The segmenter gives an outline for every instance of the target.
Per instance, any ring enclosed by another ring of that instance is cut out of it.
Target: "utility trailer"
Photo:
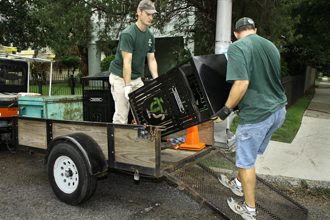
[[[127,125],[123,125],[99,122],[85,122],[15,116],[13,120],[14,145],[16,149],[23,149],[45,154],[45,163],[47,163],[48,178],[53,189],[57,197],[64,202],[75,205],[80,204],[88,200],[93,195],[96,188],[97,175],[107,172],[110,169],[116,169],[130,172],[136,176],[141,174],[151,176],[156,178],[164,176],[165,173],[175,170],[187,163],[210,152],[213,147],[209,147],[199,152],[187,151],[183,151],[167,148],[162,150],[161,141],[161,136],[162,128],[155,126]],[[200,126],[209,130],[210,122]],[[206,131],[204,135],[205,136],[212,133]],[[209,135],[209,141],[213,138]]]
[[[34,118],[19,116],[14,116],[13,123],[14,146],[16,150],[27,150],[44,154],[46,163],[49,182],[56,196],[63,202],[74,205],[82,204],[92,198],[97,186],[97,176],[113,170],[125,171],[125,173],[130,173],[136,181],[141,174],[156,178],[165,177],[169,180],[184,188],[198,199],[217,213],[224,219],[237,219],[237,215],[230,210],[226,202],[226,198],[235,196],[229,189],[220,184],[217,178],[221,173],[231,177],[237,175],[237,170],[232,160],[219,149],[212,145],[213,137],[213,122],[209,121],[198,125],[200,140],[206,142],[206,147],[199,151],[175,150],[162,140],[163,127],[146,125],[122,125],[104,122],[71,121],[54,119]],[[305,208],[280,192],[262,179],[258,177],[256,188],[256,201],[260,219],[307,219],[308,212]],[[182,132],[172,133],[172,137],[182,135]]]

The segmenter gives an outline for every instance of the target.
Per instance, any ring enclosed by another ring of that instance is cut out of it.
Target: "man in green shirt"
[[[141,79],[144,69],[145,58],[147,57],[149,70],[153,78],[158,77],[158,69],[157,62],[155,58],[155,38],[148,28],[151,25],[154,15],[158,13],[155,9],[154,3],[149,0],[143,0],[139,3],[137,11],[138,17],[137,22],[123,30],[120,35],[115,60],[111,62],[109,69],[110,74],[109,79],[111,86],[111,91],[115,104],[115,112],[113,118],[113,123],[127,124],[129,109],[129,99],[128,94],[133,91],[143,86],[143,83]]]
[[[256,182],[255,163],[258,154],[262,155],[266,149],[273,132],[281,126],[285,119],[286,111],[285,106],[287,102],[284,89],[281,84],[281,72],[280,55],[278,50],[273,43],[257,35],[254,21],[250,18],[245,17],[238,20],[235,27],[235,36],[238,40],[229,46],[227,54],[228,58],[226,82],[234,83],[224,107],[211,117],[216,122],[222,122],[231,113],[233,108],[238,105],[240,111],[238,127],[236,131],[236,165],[239,169],[239,175],[230,181],[225,175],[219,175],[219,181],[225,186],[231,189],[233,193],[239,196],[244,196],[245,201],[239,203],[232,198],[227,199],[228,206],[236,213],[239,214],[245,219],[256,219],[255,198],[255,186]]]

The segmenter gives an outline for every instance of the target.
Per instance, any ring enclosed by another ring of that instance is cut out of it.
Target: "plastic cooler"
[[[52,119],[72,120],[79,121],[83,121],[83,112],[82,95],[54,96],[38,96],[24,95],[18,97],[18,108],[20,116],[29,117],[41,118]]]
[[[231,88],[231,84],[226,82],[226,72],[227,60],[224,54],[218,54],[192,57],[183,63],[172,69],[130,94],[130,104],[133,115],[136,122],[141,125],[145,124],[152,125],[163,126],[167,130],[162,133],[162,137],[207,121],[208,121],[212,115],[223,107],[227,99]]]

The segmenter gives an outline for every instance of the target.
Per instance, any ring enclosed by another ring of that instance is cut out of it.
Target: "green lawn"
[[[322,81],[323,77],[318,77],[315,81],[315,83],[320,83]],[[327,78],[330,84],[330,77],[327,77]]]
[[[62,84],[52,84],[52,88],[51,86],[52,91],[52,95],[71,95],[71,87],[66,83]],[[76,83],[74,89],[74,94],[77,95],[82,95],[82,84],[78,83]],[[29,88],[29,92],[32,93],[39,93],[39,86],[37,85],[30,85]],[[45,96],[49,96],[49,85],[42,85],[42,95]],[[84,89],[87,90],[94,90],[99,89],[103,90],[108,88],[104,88],[101,86],[97,86],[93,85],[95,86],[85,86]]]
[[[287,110],[286,118],[282,126],[276,131],[274,133],[272,136],[271,140],[276,141],[288,143],[291,143],[294,138],[296,135],[300,127],[303,115],[312,99],[312,97],[305,96],[305,97],[300,98],[297,102],[288,109]],[[235,133],[238,123],[238,118],[235,118],[232,124],[231,128],[231,132]]]
[[[71,87],[67,84],[53,84],[51,88],[52,88],[52,95],[71,95]],[[29,88],[29,92],[32,93],[39,93],[39,86],[37,85],[30,85]],[[42,95],[44,96],[48,96],[49,94],[49,85],[42,85]],[[75,89],[75,95],[81,95],[82,93],[82,85],[80,84],[76,84]]]
[[[321,82],[323,78],[324,77],[318,77],[315,81],[316,84]]]

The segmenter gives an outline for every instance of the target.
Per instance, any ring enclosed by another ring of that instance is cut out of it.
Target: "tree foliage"
[[[80,58],[77,56],[62,56],[59,61],[60,61],[61,64],[67,67],[68,73],[68,78],[70,74],[70,70],[71,68],[72,76],[77,68],[78,69],[80,62]]]
[[[76,45],[84,49],[80,49],[83,53],[91,39],[91,35],[92,29],[90,20],[91,18],[91,9],[87,3],[83,0],[59,0],[55,1],[51,0],[39,0],[34,2],[33,7],[39,8],[31,14],[32,16],[40,21],[39,28],[47,32],[48,44],[54,51],[61,54],[65,54],[72,45]]]
[[[244,17],[251,17],[255,21],[258,32],[258,34],[270,40],[279,48],[283,47],[288,41],[295,41],[294,25],[297,23],[298,19],[291,16],[292,9],[296,4],[297,0],[233,0],[233,25],[232,29],[234,30],[235,23],[239,18]]]
[[[43,47],[47,46],[47,36],[44,30],[40,29],[40,20],[36,19],[30,14],[38,9],[31,6],[34,0],[17,0],[13,1],[9,0],[0,0],[0,44],[7,46],[9,46],[12,44],[17,47],[21,47],[21,49],[27,49],[30,47],[37,49],[39,47]]]
[[[184,34],[187,40],[191,39],[195,41],[195,55],[208,54],[214,53],[215,43],[217,8],[217,1],[213,0],[155,0],[156,9],[161,13],[155,16],[153,26],[161,31],[171,22],[174,24],[173,30],[169,34],[173,36]],[[296,20],[290,16],[291,7],[295,0],[233,0],[233,17],[232,28],[239,17],[248,16],[254,19],[259,30],[259,34],[274,42],[279,47],[286,42],[284,38],[292,38],[294,33],[292,28]],[[137,5],[139,1],[106,1],[94,0],[93,5],[94,11],[97,15],[99,20],[98,24],[100,28],[99,37],[102,43],[101,47],[111,47],[111,39],[117,39],[120,32],[126,27],[137,19],[136,12]],[[232,40],[235,41],[234,34]]]
[[[67,55],[74,47],[84,66],[83,76],[87,75],[87,49],[90,42],[95,40],[101,50],[108,56],[114,53],[116,45],[115,41],[118,37],[120,32],[129,25],[137,20],[136,10],[140,0],[34,0],[1,0],[0,5],[0,30],[2,35],[0,43],[4,45],[11,43],[25,47],[49,47],[62,55]],[[326,0],[233,0],[232,25],[232,31],[236,21],[243,16],[251,17],[256,23],[258,34],[272,41],[280,50],[284,59],[282,62],[286,69],[284,74],[292,70],[294,66],[300,67],[303,63],[322,68],[327,68],[326,61],[329,54],[323,47],[329,40],[327,24],[329,23],[328,12],[330,2]],[[156,8],[161,13],[154,17],[153,27],[171,36],[185,36],[185,43],[194,40],[195,44],[194,55],[214,54],[217,8],[217,0],[154,0]],[[188,54],[181,49],[170,54],[178,60],[182,59]],[[170,22],[175,25],[169,34],[167,26]],[[232,41],[236,40],[232,34]],[[299,20],[300,24],[296,25]]]
[[[91,19],[92,13],[91,6],[87,3],[90,1],[80,0],[35,0],[32,7],[39,8],[31,13],[34,18],[40,21],[39,28],[47,33],[48,44],[47,45],[55,52],[60,54],[61,56],[72,55],[72,51],[76,53],[75,55],[80,57],[81,59],[80,69],[83,76],[88,75],[88,43],[90,43],[92,39],[92,30]]]
[[[296,32],[302,37],[297,40],[291,43],[289,49],[288,53],[296,60],[293,61],[303,64],[312,66],[322,71],[326,71],[329,70],[330,66],[329,62],[330,52],[327,48],[327,45],[330,45],[330,32],[329,28],[330,22],[330,16],[329,12],[330,8],[330,1],[326,0],[301,0],[300,4],[297,4],[293,11],[292,15],[300,18],[299,23],[295,26]]]

